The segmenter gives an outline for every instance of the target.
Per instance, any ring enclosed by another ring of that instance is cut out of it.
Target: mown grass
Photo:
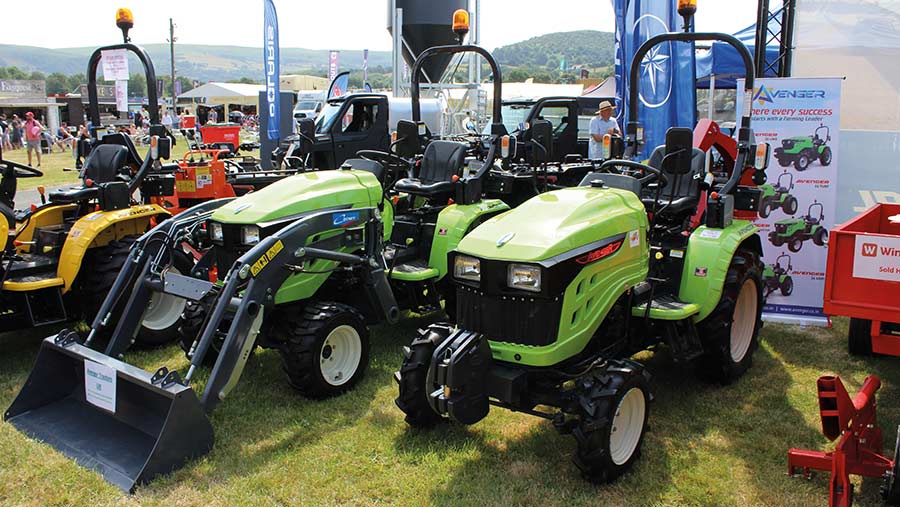
[[[400,365],[400,348],[429,317],[374,328],[371,366],[360,386],[342,397],[319,402],[299,398],[286,383],[275,351],[256,352],[237,388],[212,416],[217,442],[210,454],[128,496],[103,481],[99,475],[81,468],[46,445],[27,439],[8,424],[0,424],[0,506],[374,506],[524,506],[637,505],[720,506],[730,505],[819,506],[827,504],[827,474],[817,474],[811,481],[787,477],[786,454],[790,447],[821,449],[829,447],[820,433],[814,379],[828,372],[842,375],[850,391],[858,388],[867,374],[881,375],[884,384],[879,394],[879,416],[885,428],[885,447],[892,447],[896,425],[900,420],[900,360],[887,358],[853,358],[845,352],[846,321],[839,321],[834,330],[767,325],[751,371],[736,384],[722,388],[699,383],[690,372],[673,364],[664,351],[641,355],[654,374],[650,429],[637,467],[614,484],[598,487],[582,482],[569,460],[574,447],[572,438],[558,435],[548,422],[496,409],[486,419],[470,428],[448,425],[427,432],[409,429],[393,403],[397,391],[390,374]],[[0,335],[5,351],[0,360],[0,406],[8,406],[29,373],[43,331]],[[149,370],[163,364],[182,367],[187,364],[175,345],[159,350],[129,352],[128,360]],[[877,480],[856,480],[856,505],[880,505]]]
[[[40,170],[44,173],[44,177],[30,178],[23,178],[18,180],[18,190],[34,189],[41,185],[45,186],[48,192],[57,186],[75,183],[79,181],[79,171],[64,171],[65,168],[74,168],[75,164],[70,149],[62,152],[55,148],[51,154],[43,154],[42,157]],[[24,149],[17,150],[3,150],[3,159],[23,164],[28,164],[27,153]],[[176,145],[172,150],[171,162],[180,159],[187,151],[187,144],[179,137]],[[148,147],[139,146],[138,151],[143,157],[146,153]],[[32,155],[32,163],[37,164],[36,156]]]

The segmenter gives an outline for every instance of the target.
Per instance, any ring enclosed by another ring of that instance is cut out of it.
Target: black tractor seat
[[[100,144],[93,148],[87,158],[83,171],[83,181],[92,180],[93,186],[82,186],[56,190],[49,193],[50,202],[63,203],[72,203],[97,198],[99,194],[98,185],[115,181],[118,171],[127,164],[129,152],[126,146],[115,144]]]
[[[464,164],[467,145],[461,142],[438,140],[429,142],[422,160],[418,178],[405,178],[398,180],[394,187],[398,191],[403,192],[435,200],[448,199],[454,195],[454,185],[453,176],[458,176]]]
[[[691,164],[690,171],[679,175],[666,172],[667,182],[659,191],[658,201],[656,193],[658,188],[644,188],[642,195],[642,201],[648,210],[661,210],[661,214],[673,217],[681,217],[687,213],[693,213],[699,204],[700,198],[700,185],[705,166],[706,153],[697,148],[692,148]],[[664,171],[662,164],[667,148],[663,145],[656,148],[651,155],[649,162],[650,166]]]

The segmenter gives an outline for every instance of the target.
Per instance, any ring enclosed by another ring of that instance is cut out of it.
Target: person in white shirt
[[[164,125],[167,130],[171,131],[173,124],[173,119],[171,111],[167,110],[165,115],[162,120],[162,124]]]
[[[597,112],[597,116],[591,119],[589,131],[590,132],[589,149],[589,158],[594,159],[598,159],[602,158],[602,146],[603,136],[606,134],[621,136],[621,131],[617,123],[616,119],[611,116],[614,111],[613,105],[608,101],[602,101]]]

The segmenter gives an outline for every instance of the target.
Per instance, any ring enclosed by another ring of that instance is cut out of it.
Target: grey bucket
[[[58,344],[55,336],[43,340],[33,369],[21,391],[4,415],[4,419],[26,435],[44,442],[73,459],[80,465],[97,471],[109,482],[130,493],[139,485],[183,466],[186,461],[208,453],[214,444],[214,434],[208,418],[193,389],[178,383],[164,386],[159,382],[153,382],[154,375],[76,343]],[[116,411],[112,413],[87,401],[85,394],[84,361],[92,361],[116,370]]]

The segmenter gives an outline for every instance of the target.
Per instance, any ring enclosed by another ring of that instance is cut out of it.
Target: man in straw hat
[[[594,159],[598,159],[602,157],[602,142],[604,134],[618,135],[622,135],[615,118],[611,117],[614,111],[614,106],[608,101],[602,101],[597,112],[597,116],[591,119],[590,125],[589,158]]]

